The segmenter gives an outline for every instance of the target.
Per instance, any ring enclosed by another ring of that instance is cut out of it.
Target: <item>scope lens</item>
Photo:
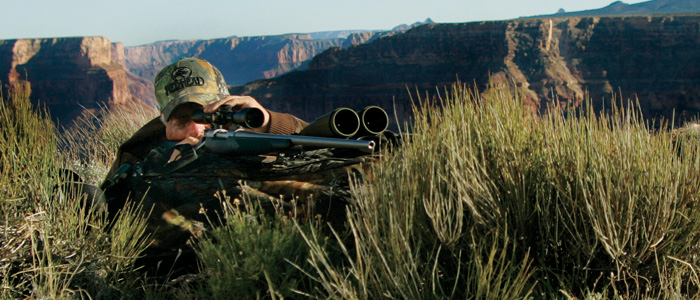
[[[241,111],[245,111],[245,126],[252,129],[261,127],[263,124],[264,120],[264,116],[263,112],[259,109],[253,108],[248,108]]]
[[[199,110],[194,111],[191,116],[191,120],[197,123],[203,124],[207,124],[211,123],[211,116],[205,113],[204,113],[202,109],[197,109]]]
[[[261,127],[264,121],[264,116],[263,112],[259,109],[255,108],[244,108],[243,110],[237,111],[233,113],[230,122],[237,124],[246,128],[252,129]]]

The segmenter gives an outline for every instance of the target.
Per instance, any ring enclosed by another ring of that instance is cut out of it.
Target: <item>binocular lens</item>
[[[360,111],[359,116],[362,122],[362,128],[370,134],[378,134],[384,131],[388,128],[389,119],[387,114],[385,110],[377,106],[369,106]]]
[[[340,109],[332,116],[331,125],[337,135],[344,136],[351,136],[355,134],[358,130],[359,126],[359,119],[356,113],[349,109]]]

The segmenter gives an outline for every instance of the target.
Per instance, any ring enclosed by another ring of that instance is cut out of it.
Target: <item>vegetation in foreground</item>
[[[698,268],[700,176],[699,131],[694,126],[671,132],[670,125],[647,126],[635,109],[614,109],[604,114],[595,114],[588,108],[571,110],[562,107],[542,116],[531,115],[515,91],[493,88],[481,95],[457,83],[442,98],[420,101],[404,145],[383,157],[373,168],[373,180],[353,186],[355,201],[348,212],[348,232],[326,232],[314,224],[299,224],[282,216],[257,218],[256,222],[227,209],[227,225],[211,231],[207,238],[191,241],[201,261],[199,274],[187,277],[149,276],[137,268],[136,260],[148,243],[143,214],[135,204],[119,213],[117,220],[109,224],[103,212],[84,209],[86,201],[65,187],[66,176],[58,176],[60,169],[71,168],[92,184],[100,182],[119,143],[157,112],[133,108],[106,110],[59,134],[49,120],[30,106],[27,96],[18,90],[0,103],[0,170],[0,207],[3,219],[0,225],[0,298],[177,299],[284,298],[359,299],[659,299],[700,298]]]

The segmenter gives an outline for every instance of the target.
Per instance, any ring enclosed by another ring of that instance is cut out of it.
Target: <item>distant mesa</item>
[[[416,22],[412,24],[409,25],[403,24],[395,27],[390,31],[395,32],[403,32],[412,28],[423,25],[428,24],[432,24],[436,23],[430,18],[427,18],[425,21],[421,22]]]
[[[343,30],[339,31],[329,31],[315,32],[309,33],[310,38],[314,40],[318,40],[341,39],[346,39],[353,34],[368,32],[368,30]],[[380,32],[384,30],[377,30],[373,32]]]
[[[242,84],[258,79],[271,78],[305,66],[314,56],[331,47],[348,47],[347,42],[352,38],[354,43],[362,43],[372,38],[377,33],[368,33],[364,35],[357,33],[352,33],[346,38],[320,39],[312,39],[310,34],[292,34],[272,36],[242,37],[234,37],[206,40],[172,41],[166,41],[126,48],[126,65],[131,72],[147,79],[152,80],[160,69],[176,61],[181,57],[188,57],[197,56],[208,60],[220,69],[229,84],[237,85]]]

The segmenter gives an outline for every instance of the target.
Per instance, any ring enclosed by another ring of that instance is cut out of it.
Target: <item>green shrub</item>
[[[293,298],[308,294],[311,282],[305,274],[309,269],[306,262],[309,251],[302,234],[310,229],[311,223],[300,227],[291,219],[281,213],[271,216],[251,210],[245,213],[229,202],[224,213],[226,224],[213,229],[207,237],[196,244],[197,254],[201,262],[206,283],[195,293],[198,299],[231,299],[232,295],[241,299],[256,299],[263,298],[276,299]]]
[[[700,215],[695,208],[700,195],[697,153],[688,153],[680,160],[668,131],[652,131],[633,108],[617,109],[597,115],[588,107],[578,110],[557,107],[540,118],[529,111],[516,91],[496,87],[480,95],[458,84],[437,102],[423,101],[414,111],[414,123],[405,144],[374,168],[375,180],[366,185],[356,185],[357,204],[353,207],[350,221],[357,254],[348,253],[346,259],[351,268],[341,269],[328,262],[315,264],[323,289],[318,296],[325,298],[375,298],[429,299],[434,298],[499,299],[579,297],[598,295],[604,298],[672,298],[678,295],[697,296],[697,233]],[[325,253],[313,250],[312,261],[324,262]]]
[[[8,100],[0,96],[0,210],[4,217],[12,219],[18,217],[31,210],[33,204],[46,198],[52,191],[53,184],[52,177],[57,167],[55,156],[56,150],[56,140],[54,126],[50,119],[44,116],[47,112],[40,112],[33,109],[28,95],[28,91],[19,86],[12,90]]]

